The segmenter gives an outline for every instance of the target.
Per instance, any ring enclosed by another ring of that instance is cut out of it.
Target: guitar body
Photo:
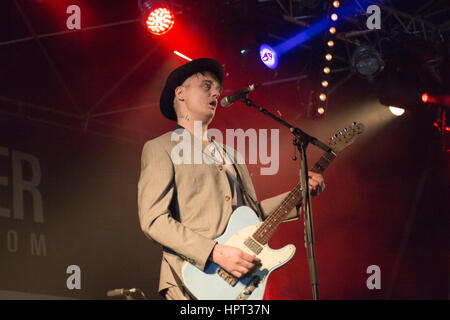
[[[247,288],[252,279],[259,279],[256,287],[246,299],[255,300],[261,300],[263,297],[268,278],[271,272],[287,263],[293,256],[295,252],[295,246],[289,245],[277,250],[272,249],[266,244],[256,256],[261,260],[261,264],[255,272],[240,279],[233,285],[230,284],[222,277],[217,272],[222,268],[216,264],[211,262],[204,272],[186,261],[182,269],[182,273],[186,289],[195,297],[200,300],[234,300]],[[254,255],[255,253],[247,247],[244,243],[257,229],[261,223],[252,209],[245,206],[241,206],[233,212],[225,232],[215,240],[219,243],[236,247],[249,254]]]

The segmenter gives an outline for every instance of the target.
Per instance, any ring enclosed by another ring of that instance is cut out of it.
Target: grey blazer
[[[224,232],[233,209],[230,185],[223,166],[217,163],[211,164],[203,163],[195,164],[194,151],[190,154],[177,153],[191,159],[191,163],[179,163],[173,161],[172,152],[184,137],[191,136],[189,143],[193,150],[200,148],[201,152],[205,149],[200,141],[187,131],[182,129],[164,134],[147,142],[143,148],[141,162],[141,171],[138,187],[138,204],[140,225],[143,232],[150,238],[163,246],[163,256],[161,264],[159,291],[176,285],[179,278],[182,282],[181,269],[184,260],[188,261],[203,271],[207,263],[211,252],[215,244],[214,239],[218,237]],[[262,220],[280,205],[288,192],[262,201],[258,203],[253,185],[246,165],[237,163],[235,167],[238,171],[243,183],[243,187],[252,201],[248,201],[244,198],[245,204],[258,211]],[[289,214],[286,220],[293,220],[299,218],[299,212],[294,208]],[[227,153],[236,161],[239,155],[234,149],[226,147]],[[171,141],[175,138],[180,140]]]

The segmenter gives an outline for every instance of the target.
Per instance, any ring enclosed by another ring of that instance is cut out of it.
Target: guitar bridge
[[[238,279],[231,274],[226,271],[222,268],[219,268],[217,272],[219,276],[225,280],[230,286],[234,286],[238,281]]]

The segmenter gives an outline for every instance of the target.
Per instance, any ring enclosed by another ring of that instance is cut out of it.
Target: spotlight
[[[331,20],[336,21],[338,20],[338,15],[335,13],[334,12],[331,16]]]
[[[278,65],[279,61],[279,57],[276,51],[270,46],[266,44],[262,44],[259,51],[260,53],[260,57],[262,61],[267,67],[271,69],[275,69]]]
[[[331,70],[330,69],[329,67],[325,67],[323,70],[323,71],[325,74],[329,74]]]
[[[138,5],[143,17],[144,17],[146,26],[150,33],[159,36],[165,34],[170,31],[173,27],[174,23],[174,15],[165,1],[154,1],[148,0],[146,1],[138,0]]]
[[[331,40],[327,42],[327,44],[329,47],[333,47],[334,46],[334,42]]]
[[[336,32],[336,28],[334,27],[330,27],[329,31],[331,34],[335,34]]]
[[[340,6],[340,2],[338,1],[334,1],[333,4],[334,7],[337,8]]]
[[[173,51],[173,53],[184,59],[188,61],[192,61],[192,59],[181,53],[177,51]]]
[[[366,45],[362,45],[356,49],[352,56],[351,63],[352,67],[361,75],[370,79],[373,77],[384,68],[384,63],[379,53],[374,49]]]
[[[331,61],[332,59],[332,55],[328,53],[328,54],[325,55],[325,57],[327,61]]]
[[[389,106],[389,110],[392,111],[390,112],[396,116],[400,116],[404,114],[405,110],[405,109],[397,107],[391,106]]]
[[[428,104],[433,105],[438,105],[446,107],[450,107],[450,95],[440,94],[442,95],[436,95],[427,93],[423,93],[421,96],[421,101]]]
[[[321,94],[320,94],[319,98],[321,101],[325,101],[327,98],[327,96],[323,93]]]
[[[323,87],[327,87],[328,86],[328,82],[326,81],[322,81],[322,83],[321,83]]]

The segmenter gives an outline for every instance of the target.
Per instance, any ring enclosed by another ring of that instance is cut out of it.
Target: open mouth
[[[215,109],[217,105],[217,100],[214,100],[209,102],[210,107],[214,108]]]

